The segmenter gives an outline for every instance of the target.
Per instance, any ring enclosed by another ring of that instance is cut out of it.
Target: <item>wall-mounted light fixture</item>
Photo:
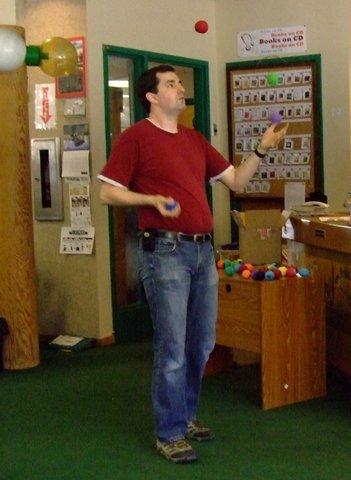
[[[69,40],[59,37],[53,37],[45,41],[39,46],[30,45],[26,46],[23,38],[15,31],[4,27],[0,27],[0,72],[9,72],[18,68],[24,64],[31,66],[39,66],[43,72],[53,77],[60,76],[64,76],[74,73],[77,62],[77,53],[75,47]]]

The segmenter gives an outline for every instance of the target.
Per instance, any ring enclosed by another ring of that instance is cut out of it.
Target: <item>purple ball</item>
[[[263,280],[265,277],[265,271],[264,271],[260,269],[259,269],[256,274],[256,278],[254,279],[259,280]]]
[[[282,115],[278,112],[274,111],[276,112],[272,112],[269,117],[269,121],[272,123],[279,124],[282,120],[283,119]]]
[[[166,203],[166,207],[165,205],[166,210],[171,211],[175,208],[176,208],[177,204],[178,203],[174,201],[172,202]]]
[[[257,279],[257,275],[258,271],[259,270],[255,269],[252,271],[251,277],[255,280]]]

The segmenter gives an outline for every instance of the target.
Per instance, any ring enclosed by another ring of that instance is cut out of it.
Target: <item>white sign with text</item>
[[[239,32],[237,35],[237,53],[239,57],[260,56],[272,56],[276,54],[287,54],[297,52],[304,52],[307,50],[306,31],[306,26],[290,26],[288,27],[278,27],[259,30]]]
[[[36,129],[43,130],[53,129],[56,128],[56,105],[55,88],[55,84],[54,83],[50,84],[35,84],[35,125]]]

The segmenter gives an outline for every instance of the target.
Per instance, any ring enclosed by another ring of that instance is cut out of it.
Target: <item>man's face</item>
[[[173,113],[177,114],[186,108],[185,101],[185,90],[179,78],[175,73],[170,71],[170,72],[157,73],[157,77],[159,80],[157,87],[157,93],[153,94],[156,103],[161,110],[165,113]]]

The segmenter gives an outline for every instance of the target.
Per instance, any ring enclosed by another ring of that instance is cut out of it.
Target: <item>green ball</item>
[[[226,268],[225,266],[225,271],[226,275],[231,276],[233,276],[234,272],[234,270],[232,266],[227,266]]]
[[[266,79],[267,77],[267,82],[269,86],[277,86],[278,84],[278,74],[274,72],[270,72],[272,73],[268,73]]]
[[[232,267],[235,273],[239,272],[240,267],[241,263],[237,262],[232,266]]]

